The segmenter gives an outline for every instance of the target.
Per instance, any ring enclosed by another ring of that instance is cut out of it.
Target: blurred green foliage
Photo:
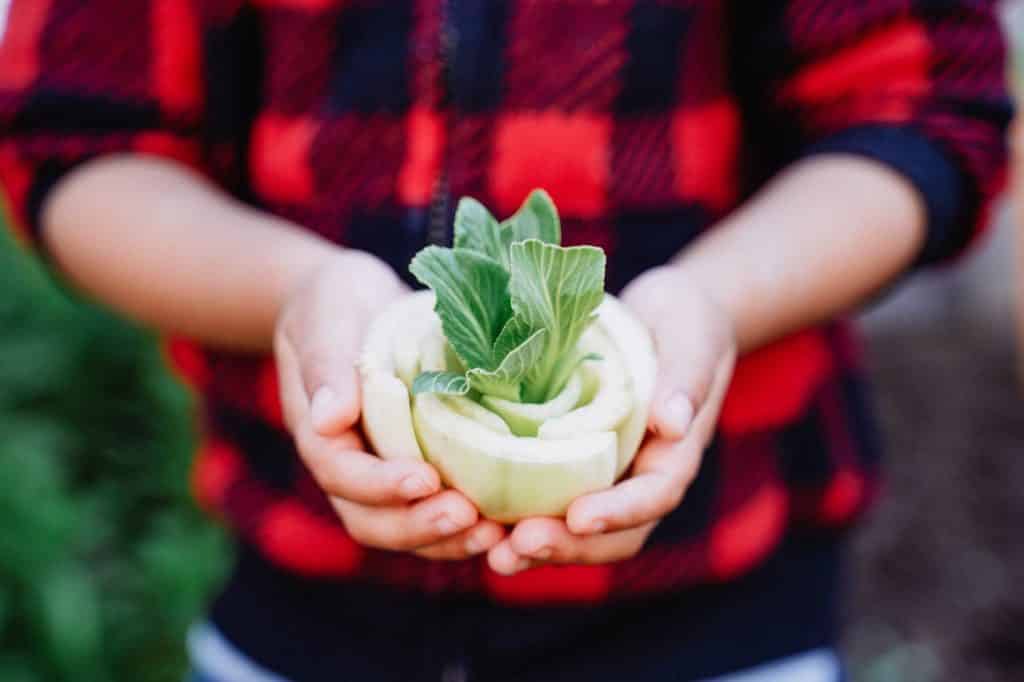
[[[183,637],[224,570],[228,551],[224,536],[203,518],[190,499],[188,477],[195,440],[192,396],[167,373],[162,353],[149,335],[90,305],[72,300],[22,248],[13,244],[0,224],[0,524],[0,680],[7,682],[113,681],[180,682],[184,672]]]

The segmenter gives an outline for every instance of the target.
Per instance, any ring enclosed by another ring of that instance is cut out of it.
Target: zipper
[[[450,212],[450,183],[447,166],[450,133],[453,114],[454,67],[457,49],[458,36],[454,21],[452,6],[455,0],[440,0],[440,50],[442,95],[440,105],[444,117],[446,132],[444,138],[440,172],[433,188],[427,234],[427,243],[446,246],[450,239],[450,230],[448,225]]]
[[[464,664],[455,663],[447,666],[443,669],[441,677],[441,682],[467,682],[469,676],[469,672]]]
[[[453,16],[452,6],[456,0],[440,0],[440,34],[441,90],[440,107],[444,122],[445,132],[441,157],[440,170],[432,192],[427,239],[428,244],[439,245],[448,245],[451,239],[451,231],[449,225],[451,187],[448,170],[448,162],[450,150],[450,136],[454,121],[454,94],[455,86],[454,67],[457,49],[458,36]],[[468,666],[460,659],[444,666],[441,672],[441,682],[467,682],[469,675]],[[438,571],[444,570],[442,562],[435,562]]]
[[[427,243],[434,245],[447,245],[448,239],[449,186],[446,169],[442,168],[440,175],[434,184],[432,194],[428,228],[427,233]]]
[[[440,28],[441,94],[439,107],[443,116],[445,133],[443,138],[440,169],[432,190],[427,240],[428,244],[448,245],[451,240],[451,230],[449,223],[451,192],[448,164],[451,146],[450,141],[455,115],[454,94],[456,87],[454,68],[458,44],[458,35],[455,23],[453,6],[457,0],[440,0]],[[441,672],[441,682],[466,682],[469,678],[469,669],[461,654],[456,656],[456,660],[445,665]],[[444,570],[442,562],[435,562],[438,571]]]

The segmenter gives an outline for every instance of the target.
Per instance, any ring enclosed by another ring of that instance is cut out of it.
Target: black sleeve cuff
[[[970,241],[974,227],[972,218],[978,202],[969,177],[937,143],[916,129],[907,126],[885,125],[872,125],[847,129],[816,142],[804,151],[803,156],[837,153],[857,155],[873,159],[888,166],[904,176],[916,187],[924,201],[927,213],[927,231],[924,244],[915,263],[918,267],[949,259],[965,248]]]
[[[49,260],[49,255],[46,250],[43,235],[42,214],[46,201],[54,189],[65,176],[92,157],[86,157],[69,162],[47,161],[37,168],[33,181],[29,189],[26,208],[27,227],[34,247],[45,260]]]

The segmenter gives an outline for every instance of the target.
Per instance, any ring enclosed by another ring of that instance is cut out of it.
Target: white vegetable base
[[[442,368],[445,345],[431,292],[423,291],[407,296],[386,309],[371,325],[360,364],[362,381],[364,429],[375,451],[384,458],[422,457],[436,467],[446,483],[466,494],[485,516],[504,523],[531,516],[562,516],[574,498],[609,487],[628,468],[644,435],[657,371],[653,345],[646,329],[610,294],[597,310],[598,319],[580,342],[584,350],[602,355],[601,361],[587,361],[580,372],[582,381],[597,384],[591,400],[583,406],[557,406],[539,425],[537,438],[514,436],[501,416],[468,399],[424,394],[411,399],[408,386],[418,372]]]

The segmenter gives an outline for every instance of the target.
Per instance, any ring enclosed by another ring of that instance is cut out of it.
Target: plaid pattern
[[[409,258],[428,241],[446,241],[455,197],[472,195],[507,215],[534,185],[548,188],[562,212],[567,243],[594,243],[609,251],[609,287],[615,292],[643,270],[664,262],[786,164],[811,154],[844,153],[870,157],[900,172],[921,191],[930,221],[921,263],[952,257],[976,234],[1004,172],[1003,134],[1010,112],[1003,81],[1004,48],[990,2],[935,0],[797,0],[748,3],[707,0],[142,0],[14,0],[7,34],[0,46],[0,176],[26,242],[37,240],[39,207],[56,181],[73,166],[103,153],[130,151],[162,155],[192,165],[240,197],[343,244],[376,253],[405,276]],[[272,363],[171,342],[168,355],[204,396],[209,437],[196,462],[197,497],[270,561],[297,573],[382,581],[434,592],[480,590],[507,602],[589,601],[735,577],[761,562],[794,524],[842,527],[864,510],[876,489],[878,444],[859,371],[855,337],[843,321],[800,333],[741,359],[721,420],[719,434],[683,504],[661,524],[639,557],[607,567],[544,567],[509,579],[490,572],[481,560],[445,564],[361,548],[349,538],[296,456],[282,424]]]

